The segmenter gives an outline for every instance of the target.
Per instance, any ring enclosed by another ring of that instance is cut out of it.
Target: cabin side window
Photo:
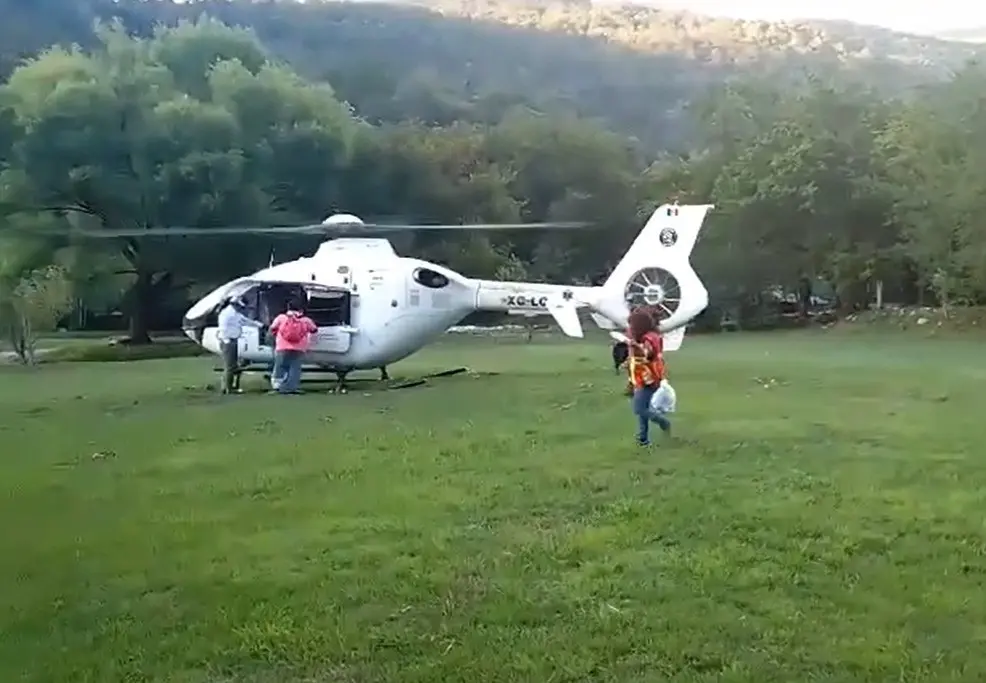
[[[348,290],[310,291],[306,309],[306,313],[318,327],[326,327],[351,325],[351,313],[352,295]]]
[[[412,272],[412,277],[415,282],[425,287],[432,289],[441,289],[447,286],[450,281],[446,276],[433,270],[426,268],[417,268]]]

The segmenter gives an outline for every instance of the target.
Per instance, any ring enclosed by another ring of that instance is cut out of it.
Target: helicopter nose
[[[201,344],[205,325],[203,319],[194,319],[190,318],[186,315],[182,321],[182,330],[188,338],[197,343]]]

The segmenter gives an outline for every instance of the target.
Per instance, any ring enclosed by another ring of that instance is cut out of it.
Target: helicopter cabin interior
[[[263,283],[248,291],[242,298],[247,307],[247,314],[266,325],[270,324],[277,315],[286,311],[290,303],[301,304],[306,314],[319,327],[330,327],[347,326],[351,324],[351,294],[348,290],[290,283]]]
[[[286,311],[289,303],[300,303],[306,313],[318,327],[344,327],[352,324],[352,293],[346,289],[291,283],[265,283],[255,284],[238,296],[247,307],[244,312],[247,316],[268,326],[277,315]],[[215,325],[219,307],[206,320],[206,325]]]

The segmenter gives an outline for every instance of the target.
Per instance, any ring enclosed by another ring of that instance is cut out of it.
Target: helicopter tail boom
[[[502,312],[514,315],[533,317],[541,315],[551,315],[565,334],[572,337],[580,338],[584,336],[581,324],[578,317],[578,308],[584,306],[589,293],[597,288],[575,287],[537,283],[476,280],[476,310]]]

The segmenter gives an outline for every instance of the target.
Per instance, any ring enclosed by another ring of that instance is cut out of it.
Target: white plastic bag
[[[667,380],[661,380],[660,385],[651,398],[650,405],[651,412],[655,414],[663,414],[674,413],[676,409],[676,393],[674,389]]]

